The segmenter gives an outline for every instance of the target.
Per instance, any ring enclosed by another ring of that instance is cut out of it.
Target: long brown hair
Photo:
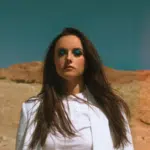
[[[91,42],[82,32],[77,29],[73,28],[65,28],[52,42],[49,47],[45,58],[43,70],[43,80],[41,92],[38,94],[43,98],[39,99],[40,103],[34,120],[37,124],[30,143],[30,148],[33,149],[39,142],[42,147],[45,143],[48,133],[50,132],[55,134],[56,129],[60,133],[65,137],[72,137],[76,135],[75,130],[66,112],[63,104],[61,99],[65,92],[63,88],[63,79],[57,74],[54,63],[54,52],[57,41],[63,36],[70,35],[74,35],[80,38],[84,51],[85,58],[87,67],[84,73],[84,82],[88,89],[95,99],[99,106],[107,117],[109,121],[109,125],[114,139],[114,148],[118,148],[121,146],[125,146],[126,143],[129,142],[126,133],[127,133],[125,124],[125,120],[123,116],[120,108],[123,108],[123,110],[128,117],[130,117],[130,112],[129,108],[125,102],[119,96],[114,93],[111,87],[106,78],[103,67],[102,62],[94,46]]]

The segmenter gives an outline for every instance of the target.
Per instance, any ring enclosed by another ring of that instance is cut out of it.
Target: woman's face
[[[82,77],[84,71],[85,61],[83,50],[83,48],[80,39],[76,36],[72,35],[68,35],[60,38],[57,42],[55,47],[54,60],[55,65],[58,75],[67,80],[77,79],[78,78]]]

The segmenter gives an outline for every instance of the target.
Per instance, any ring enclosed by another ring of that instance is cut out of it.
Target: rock
[[[39,61],[35,61],[33,62],[29,62],[18,64],[11,65],[10,67],[6,68],[0,68],[0,79],[8,79],[14,81],[18,83],[42,83],[42,71],[43,63]],[[107,78],[110,83],[129,83],[133,81],[133,80],[142,81],[147,80],[145,79],[150,78],[150,71],[143,71],[145,70],[137,71],[129,71],[117,70],[104,66],[103,67]]]
[[[42,81],[42,62],[30,62],[32,63],[28,63],[16,64],[4,69],[5,68],[1,68],[0,73],[0,77],[1,79],[5,78],[16,82],[19,83],[41,83]]]
[[[32,62],[12,65],[7,68],[0,68],[0,79],[8,79],[6,80],[0,80],[0,89],[1,93],[0,96],[1,100],[0,107],[0,120],[2,120],[2,123],[0,127],[0,131],[4,136],[0,136],[0,145],[4,145],[8,144],[7,145],[6,149],[14,149],[15,141],[15,135],[18,122],[21,103],[29,97],[33,96],[40,90],[41,84],[21,84],[24,83],[42,83],[42,70],[43,62]],[[117,92],[128,104],[132,112],[132,116],[130,124],[131,124],[131,130],[133,134],[133,139],[135,146],[135,150],[142,150],[140,149],[149,150],[150,148],[150,90],[150,70],[126,71],[117,70],[104,66],[105,73],[108,80],[111,85]],[[6,150],[1,147],[0,146],[0,150]],[[13,137],[13,139],[9,139],[8,137]]]

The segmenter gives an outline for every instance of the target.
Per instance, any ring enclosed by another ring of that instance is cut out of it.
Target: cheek
[[[85,59],[83,58],[85,57],[81,58],[77,61],[77,66],[80,66],[81,69],[84,69],[85,63]]]
[[[64,59],[55,59],[55,65],[57,70],[60,69],[62,69],[64,66]]]

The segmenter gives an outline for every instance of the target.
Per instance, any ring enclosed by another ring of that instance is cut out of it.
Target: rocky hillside
[[[0,108],[0,121],[1,119],[0,128],[0,150],[13,150],[15,145],[15,139],[18,122],[20,113],[21,103],[30,97],[36,94],[40,91],[42,79],[42,73],[41,75],[42,66],[42,62],[33,62],[29,63],[26,63],[13,65],[7,68],[0,68],[0,101],[1,99]],[[113,88],[116,93],[122,97],[123,97],[129,106],[132,113],[132,117],[130,121],[131,130],[133,135],[133,139],[135,147],[135,150],[150,150],[150,85],[150,71],[121,71],[113,69],[106,67],[104,67],[107,77]]]
[[[0,79],[8,79],[12,81],[20,82],[25,83],[41,83],[42,81],[42,69],[43,63],[38,61],[36,62],[29,62],[20,64],[16,64],[9,66],[11,67],[5,68],[0,68]],[[126,83],[130,82],[134,80],[139,81],[144,81],[148,78],[150,78],[150,71],[140,70],[142,71],[120,71],[104,66],[104,69],[109,81],[115,83]]]

